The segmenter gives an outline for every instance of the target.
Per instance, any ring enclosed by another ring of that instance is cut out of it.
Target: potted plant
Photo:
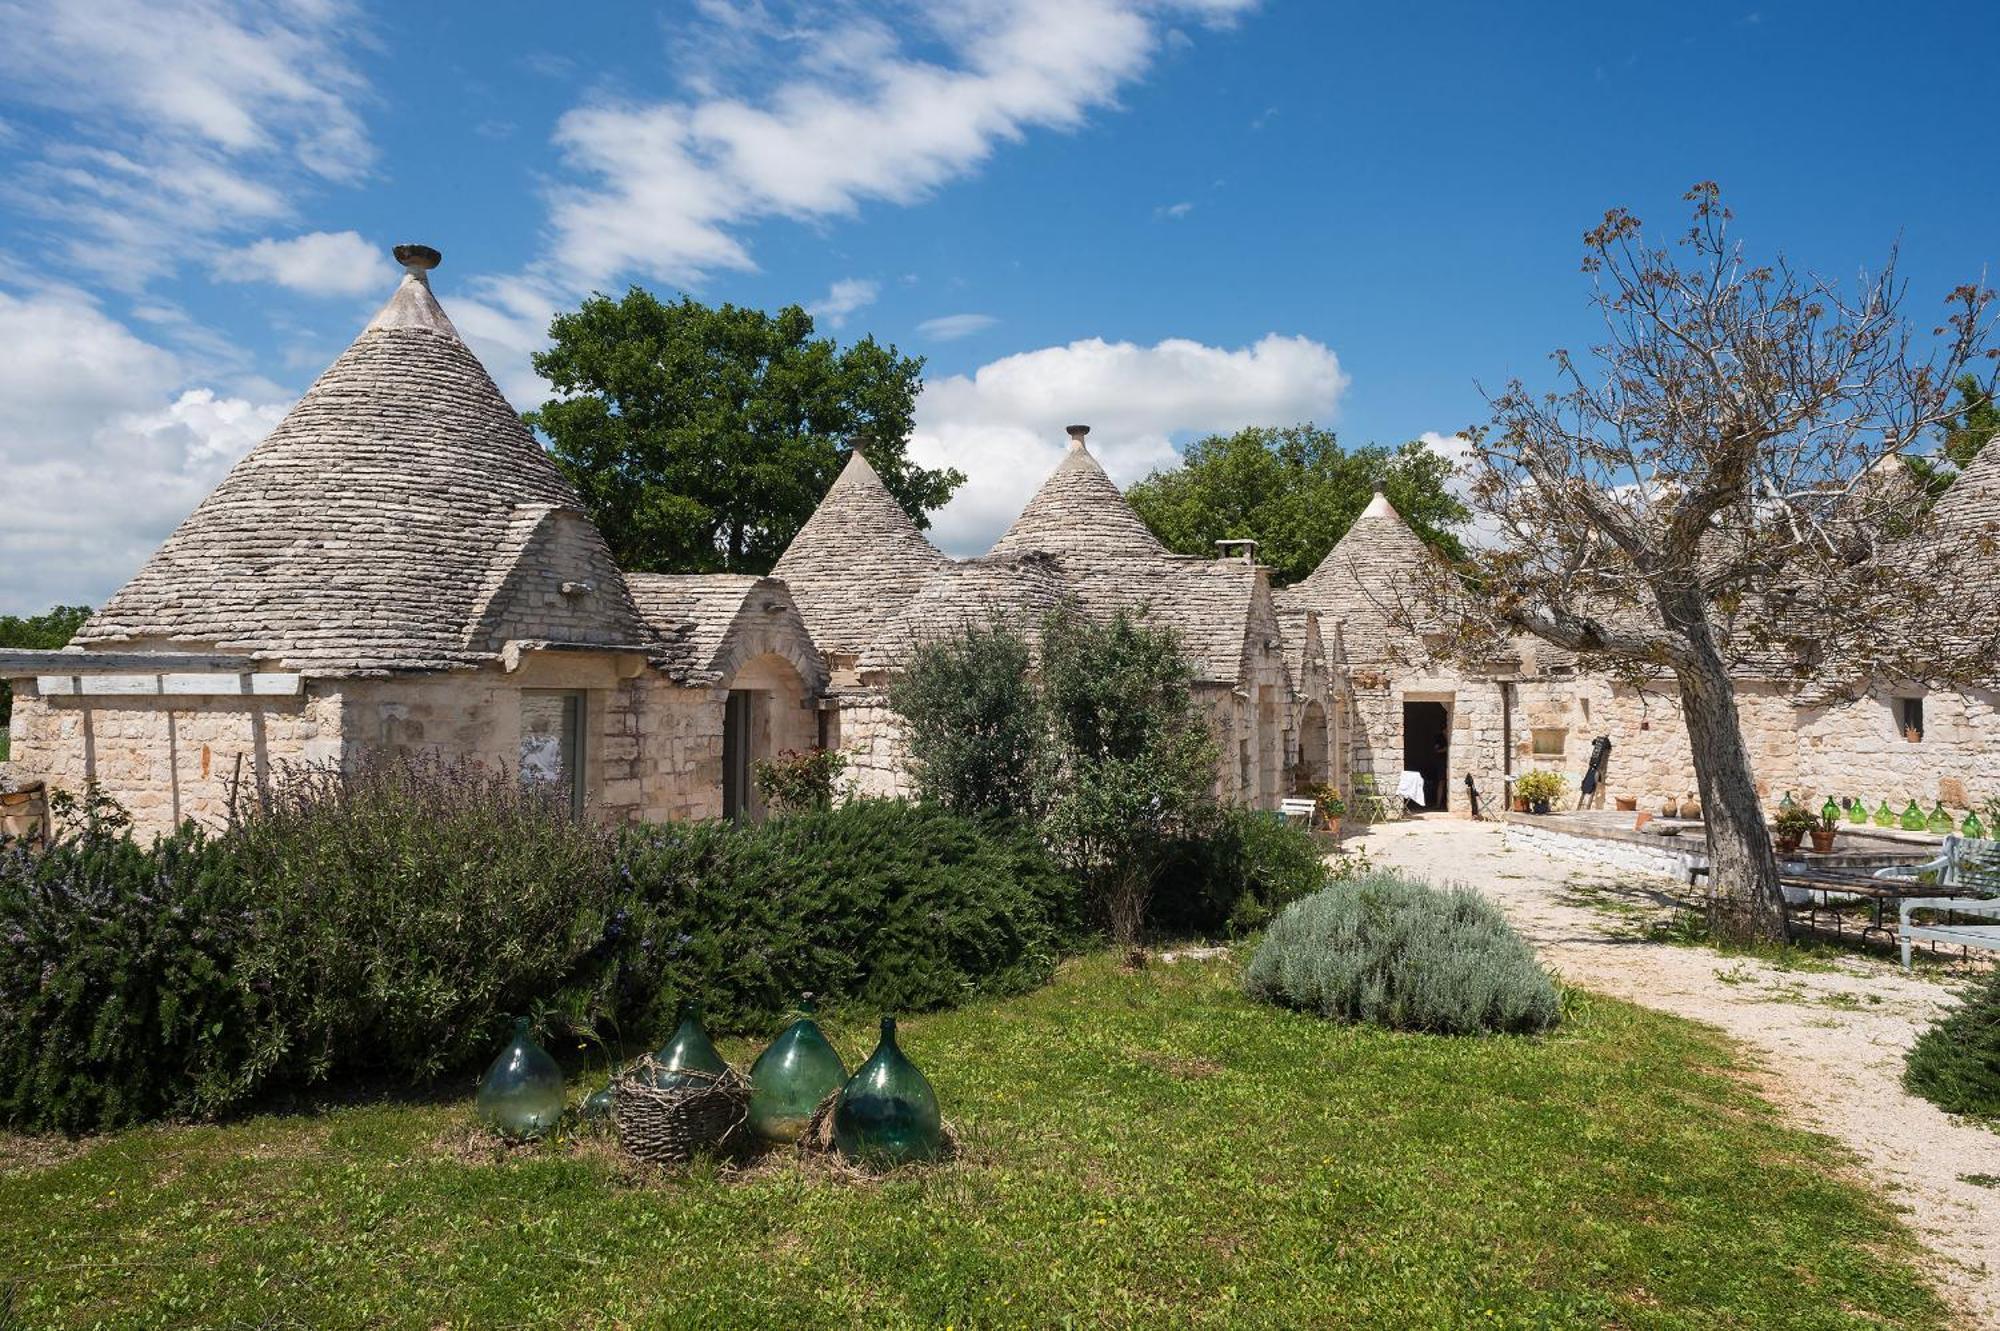
[[[1817,821],[1813,815],[1802,808],[1794,807],[1780,809],[1771,824],[1776,846],[1781,853],[1788,854],[1796,853],[1802,841],[1815,826]]]
[[[1346,806],[1336,787],[1329,783],[1320,783],[1309,787],[1308,792],[1315,800],[1317,809],[1324,822],[1324,829],[1338,839],[1342,820],[1346,811]]]
[[[1809,831],[1813,852],[1823,856],[1832,853],[1840,821],[1840,811],[1828,801],[1828,807],[1834,809],[1830,816],[1824,807]]]
[[[1545,770],[1533,770],[1524,774],[1516,780],[1514,788],[1517,796],[1526,801],[1532,813],[1545,814],[1550,812],[1552,802],[1562,797],[1567,791],[1567,780],[1559,773]]]

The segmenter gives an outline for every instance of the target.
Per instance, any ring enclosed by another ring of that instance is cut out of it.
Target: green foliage
[[[161,1116],[203,1114],[234,1103],[257,1078],[250,1038],[259,1025],[265,997],[233,970],[255,925],[250,886],[227,850],[191,826],[144,850],[106,821],[95,822],[37,854],[18,844],[0,850],[0,1122],[75,1132],[122,1126]]]
[[[921,798],[961,812],[987,812],[1029,820],[1039,816],[1045,806],[1051,764],[1048,718],[1032,675],[1032,659],[1026,636],[1017,626],[1003,623],[988,627],[969,625],[955,637],[920,645],[890,692],[891,703],[902,717],[917,790]]]
[[[1541,1032],[1553,1027],[1560,1017],[1560,996],[1532,951],[1492,903],[1467,888],[1443,891],[1389,872],[1378,872],[1338,885],[1289,906],[1271,926],[1245,973],[1246,990],[1255,998],[1337,1019],[1440,1034]]]
[[[1330,879],[1320,846],[1309,833],[1265,812],[1233,807],[1220,810],[1203,835],[1182,839],[1169,847],[1155,885],[1151,911],[1154,926],[1171,933],[1240,937],[1264,926],[1282,908],[1325,887]]]
[[[552,322],[552,346],[532,359],[560,395],[525,418],[540,431],[624,570],[664,572],[767,572],[834,482],[851,440],[860,439],[885,486],[922,526],[965,478],[960,472],[916,467],[905,454],[923,364],[869,338],[844,349],[814,333],[812,317],[796,305],[772,314],[727,304],[714,309],[684,296],[670,304],[635,286],[620,301],[597,295]]]
[[[753,770],[753,783],[772,814],[784,814],[831,807],[839,777],[849,765],[846,754],[814,747],[807,750],[786,750],[773,758],[756,761]]]
[[[1560,773],[1544,769],[1535,769],[1524,773],[1514,781],[1513,791],[1516,796],[1531,803],[1560,800],[1568,791],[1567,779]]]
[[[65,833],[45,855],[14,847],[0,855],[0,1123],[80,1132],[165,1116],[216,1116],[266,1093],[359,1079],[421,1081],[489,1059],[515,1013],[533,1013],[558,1032],[654,1040],[667,1034],[678,999],[697,998],[718,1029],[768,1026],[805,991],[882,1010],[923,1010],[1039,984],[1078,931],[1073,887],[1038,840],[1018,824],[886,800],[804,812],[759,826],[679,824],[614,831],[573,820],[557,796],[468,767],[405,760],[342,776],[318,770],[295,773],[237,827],[213,839],[190,827],[147,848],[125,836],[114,805],[88,800],[66,813]]]
[[[1332,432],[1306,424],[1287,428],[1250,427],[1228,436],[1209,436],[1187,447],[1181,466],[1152,474],[1128,490],[1126,497],[1164,544],[1181,553],[1213,557],[1217,539],[1257,539],[1259,560],[1272,566],[1274,581],[1283,586],[1310,574],[1358,517],[1379,487],[1421,537],[1453,559],[1464,553],[1452,530],[1471,515],[1448,488],[1453,464],[1417,440],[1393,450],[1375,444],[1347,452]]]
[[[1337,820],[1343,818],[1347,811],[1347,806],[1338,786],[1329,782],[1314,783],[1306,792],[1314,799],[1318,813],[1327,820]]]
[[[1904,459],[1905,464],[1927,493],[1935,499],[1949,489],[1959,473],[1969,466],[1987,444],[2000,434],[2000,406],[1989,387],[1972,373],[1960,375],[1954,385],[1960,396],[1960,411],[1942,423],[1939,454],[1931,456],[1911,456]]]
[[[11,615],[0,616],[0,649],[55,650],[67,645],[93,612],[89,606],[59,606],[41,614],[23,617]],[[0,727],[6,726],[11,719],[12,690],[9,681],[0,680]],[[6,759],[6,740],[0,740],[0,762]]]
[[[1122,611],[1103,624],[1067,611],[1049,615],[1043,627],[1041,691],[1054,742],[1059,779],[1044,828],[1058,855],[1083,884],[1089,909],[1117,942],[1134,942],[1143,931],[1154,884],[1177,842],[1209,833],[1217,811],[1212,794],[1218,750],[1190,694],[1192,672],[1174,635]]]
[[[854,1002],[871,1011],[919,1011],[951,1006],[975,994],[1019,992],[1047,980],[1060,948],[1075,938],[1073,888],[1034,837],[1015,823],[967,818],[939,807],[884,800],[863,800],[750,828],[680,823],[631,830],[622,840],[617,858],[625,936],[617,969],[598,1004],[626,1031],[665,1031],[680,1001],[693,1000],[716,1029],[763,1029],[782,1018],[804,990],[831,1004]]]
[[[1907,1056],[1903,1082],[1909,1090],[1949,1112],[2000,1120],[2000,974],[1986,976],[1960,1003],[1920,1035]]]

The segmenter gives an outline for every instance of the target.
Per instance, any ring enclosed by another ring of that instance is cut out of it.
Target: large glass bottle
[[[1880,803],[1873,816],[1874,825],[1881,828],[1892,828],[1896,826],[1897,818],[1885,797]]]
[[[518,1140],[536,1139],[551,1129],[562,1115],[565,1099],[561,1071],[553,1059],[530,1035],[528,1019],[517,1018],[512,1038],[488,1068],[476,1096],[476,1111],[481,1120],[501,1135]]]
[[[1951,834],[1956,828],[1954,821],[1939,800],[1935,804],[1926,822],[1926,831],[1941,836]]]
[[[1829,795],[1820,810],[1820,815],[1823,826],[1832,827],[1838,823],[1841,811],[1833,798]]]
[[[874,1166],[890,1166],[935,1159],[942,1144],[941,1116],[935,1095],[925,1076],[904,1056],[897,1045],[895,1018],[882,1019],[880,1042],[872,1055],[846,1084],[834,1115],[835,1143],[842,1155]]]
[[[1921,832],[1926,830],[1928,819],[1913,797],[1900,818],[1900,825],[1903,830]]]
[[[677,1089],[709,1086],[714,1078],[727,1073],[727,1065],[715,1048],[699,1017],[699,1010],[692,1004],[683,1003],[679,1010],[679,1023],[673,1037],[653,1056],[659,1066],[653,1084],[660,1089]]]
[[[1976,811],[1968,811],[1960,829],[1963,836],[1976,839],[1983,839],[1986,835],[1986,829]]]
[[[1797,807],[1796,803],[1791,792],[1788,789],[1784,794],[1778,807],[1780,812],[1789,811]]]
[[[1849,799],[1846,803],[1847,817],[1849,822],[1853,824],[1866,824],[1870,815],[1863,799]]]
[[[815,1009],[809,995],[802,1004],[803,1015],[785,1030],[758,1056],[749,1073],[752,1091],[748,1114],[749,1127],[759,1136],[772,1142],[794,1142],[802,1135],[819,1103],[842,1087],[849,1077],[843,1061],[812,1017]]]

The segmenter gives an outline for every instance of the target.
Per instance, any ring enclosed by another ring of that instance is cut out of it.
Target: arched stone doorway
[[[1299,739],[1298,785],[1302,789],[1332,780],[1331,746],[1328,722],[1325,710],[1318,701],[1309,701],[1304,708],[1300,723]]]
[[[811,691],[793,662],[778,653],[766,653],[745,661],[728,681],[723,721],[722,810],[724,818],[761,820],[767,811],[752,778],[756,764],[787,750],[807,750],[818,742],[818,719]]]

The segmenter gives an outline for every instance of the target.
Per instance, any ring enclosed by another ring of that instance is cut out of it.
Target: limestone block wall
[[[285,764],[339,762],[343,750],[341,690],[325,682],[308,682],[306,694],[297,698],[103,697],[41,697],[30,678],[16,681],[9,776],[20,781],[44,780],[52,790],[79,792],[91,778],[132,813],[140,837],[171,831],[180,821],[191,818],[213,829],[227,825],[233,789],[239,801],[253,801]]]
[[[1872,807],[1885,798],[1897,809],[1913,798],[1927,809],[1941,799],[1951,809],[1963,809],[2000,797],[2000,694],[1985,690],[1965,697],[1947,693],[1922,694],[1923,728],[1921,740],[1906,739],[1899,724],[1896,692],[1884,692],[1843,706],[1802,708],[1796,715],[1798,751],[1797,786],[1822,801],[1828,796],[1866,798]],[[1917,697],[1923,692],[1912,688],[1900,696]]]
[[[716,818],[722,816],[723,736],[727,690],[682,688],[652,671],[628,683],[612,704],[620,728],[613,750],[622,765],[607,784],[607,793],[631,799],[629,817],[650,821]],[[637,791],[612,790],[617,781],[635,781]]]
[[[1503,710],[1498,682],[1447,672],[1398,674],[1395,666],[1357,670],[1351,675],[1346,745],[1350,774],[1372,774],[1379,790],[1392,794],[1405,767],[1404,736],[1404,703],[1433,702],[1444,705],[1449,719],[1449,811],[1469,812],[1464,779],[1470,774],[1478,787],[1483,811],[1495,808],[1502,797],[1504,769]]]
[[[829,719],[828,746],[848,754],[849,764],[845,776],[847,798],[898,798],[915,794],[908,767],[908,752],[901,717],[889,704],[886,694],[878,690],[858,689],[836,695],[834,711]]]

